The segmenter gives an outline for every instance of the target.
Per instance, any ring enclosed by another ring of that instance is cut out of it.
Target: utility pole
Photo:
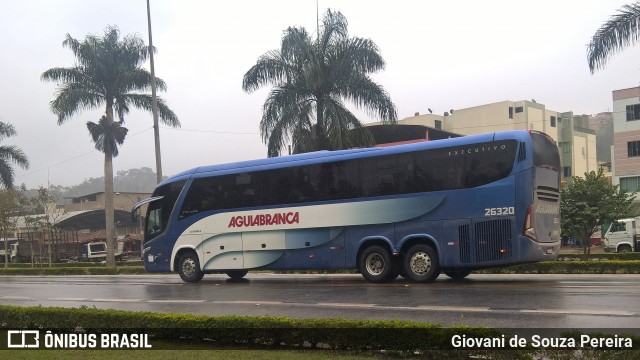
[[[148,26],[150,66],[151,75],[152,105],[153,122],[155,146],[156,164],[157,183],[162,182],[162,168],[161,159],[160,142],[158,118],[155,71],[154,66],[154,50],[152,40],[151,20],[150,13],[150,0],[147,0],[147,10]]]

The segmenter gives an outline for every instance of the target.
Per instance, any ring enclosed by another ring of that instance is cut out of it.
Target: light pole
[[[155,145],[156,165],[157,183],[162,182],[162,169],[160,147],[159,127],[158,120],[157,98],[156,91],[156,84],[154,62],[151,24],[150,9],[150,0],[147,0],[147,15],[148,25],[149,47],[149,53],[151,77],[152,103],[153,124]]]

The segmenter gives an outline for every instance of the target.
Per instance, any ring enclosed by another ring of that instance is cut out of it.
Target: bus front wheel
[[[386,282],[394,279],[398,275],[392,262],[391,256],[385,248],[377,245],[373,245],[364,249],[360,255],[359,264],[359,269],[364,278],[368,281],[376,283]]]
[[[203,278],[204,274],[200,268],[199,260],[197,256],[194,252],[190,251],[183,254],[180,258],[178,269],[179,274],[182,280],[186,282],[190,282],[194,283],[199,281]]]
[[[404,271],[409,279],[418,282],[430,282],[436,279],[440,272],[439,263],[436,251],[431,246],[424,244],[418,244],[411,247],[405,255],[404,260]]]

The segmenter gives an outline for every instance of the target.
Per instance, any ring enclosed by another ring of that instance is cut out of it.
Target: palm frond
[[[63,44],[73,52],[77,64],[69,68],[51,68],[41,75],[42,81],[52,81],[60,83],[54,100],[50,103],[52,111],[58,116],[58,124],[61,124],[74,114],[82,110],[93,109],[105,104],[108,112],[113,105],[120,121],[124,121],[124,116],[130,112],[130,105],[151,111],[150,96],[141,93],[150,89],[151,83],[151,74],[141,67],[147,61],[149,49],[138,35],[128,35],[122,38],[117,27],[108,25],[102,36],[88,35],[82,42],[67,34]],[[159,114],[163,122],[171,126],[179,126],[178,117],[163,100],[158,99]],[[166,90],[166,83],[161,79],[155,78],[157,89],[161,91]]]
[[[177,128],[181,126],[180,122],[176,114],[169,108],[164,99],[160,97],[156,97],[158,113],[159,119],[166,125]],[[152,104],[153,100],[151,95],[130,93],[131,94],[124,94],[123,97],[127,101],[124,103],[130,103],[137,107],[148,111],[152,111]]]
[[[6,123],[0,121],[0,140],[16,135],[17,131],[16,133],[15,127],[12,124]]]
[[[397,117],[396,109],[387,92],[368,77],[369,73],[384,69],[385,64],[376,45],[371,40],[359,38],[349,38],[346,18],[339,12],[328,9],[324,16],[318,37],[312,40],[304,28],[290,27],[284,31],[280,49],[265,53],[243,77],[243,91],[250,92],[267,85],[274,85],[264,103],[260,130],[263,141],[268,144],[268,154],[273,157],[279,153],[290,139],[295,152],[323,149],[338,149],[355,146],[372,145],[372,138],[369,132],[363,129],[361,122],[342,104],[342,100],[347,100],[388,122],[394,122]]]
[[[619,11],[619,13],[614,15],[598,29],[587,46],[587,53],[589,68],[592,74],[596,71],[604,68],[609,58],[620,51],[624,48],[637,42],[640,35],[640,3],[636,3],[623,6]]]
[[[119,154],[118,146],[123,144],[124,141],[128,132],[127,128],[122,127],[122,122],[110,122],[107,116],[103,115],[97,124],[92,122],[87,122],[86,125],[95,144],[95,148],[108,156],[117,157]]]

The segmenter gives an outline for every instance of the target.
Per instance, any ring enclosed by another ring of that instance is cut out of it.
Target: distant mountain
[[[114,192],[127,192],[152,193],[156,185],[156,173],[151,169],[147,167],[136,169],[131,169],[123,171],[118,171],[114,177]],[[63,198],[76,197],[99,192],[104,192],[104,177],[98,178],[90,178],[78,185],[68,187],[58,186],[52,186],[51,190],[61,201]],[[35,190],[28,190],[27,197],[31,192],[35,193]]]

